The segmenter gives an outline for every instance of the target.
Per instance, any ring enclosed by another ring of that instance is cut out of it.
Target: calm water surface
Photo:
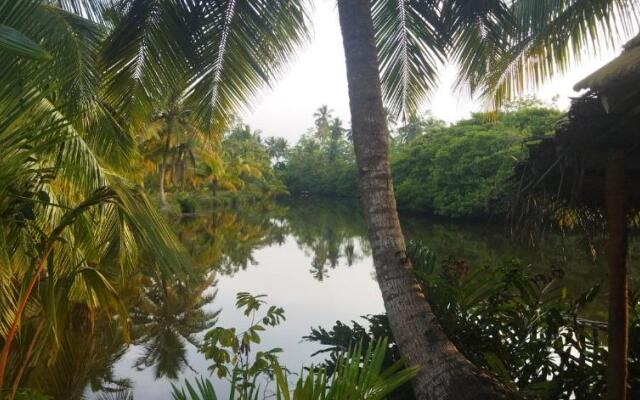
[[[381,297],[375,278],[363,221],[356,206],[348,204],[307,200],[284,205],[257,206],[250,209],[231,209],[204,212],[175,221],[175,228],[194,260],[204,282],[193,288],[181,288],[171,298],[155,295],[153,287],[144,289],[146,300],[132,302],[133,344],[128,346],[118,341],[110,328],[98,330],[95,347],[103,359],[101,367],[84,372],[91,383],[85,390],[86,397],[99,398],[96,389],[130,387],[136,400],[170,399],[171,384],[183,379],[208,374],[207,368],[209,364],[190,341],[196,343],[206,330],[199,321],[206,320],[219,326],[245,328],[249,322],[235,309],[235,297],[238,292],[268,295],[267,303],[284,307],[287,319],[283,324],[264,333],[259,349],[284,348],[280,361],[295,371],[303,364],[322,361],[322,357],[309,358],[319,345],[301,340],[314,326],[332,327],[336,320],[361,321],[360,316],[384,312]],[[605,278],[604,269],[580,236],[564,238],[552,236],[535,248],[515,243],[507,237],[501,225],[457,223],[404,216],[402,223],[408,238],[423,240],[440,258],[451,256],[467,260],[472,266],[503,262],[515,257],[541,270],[552,265],[561,266],[568,273],[562,283],[574,294]],[[591,318],[604,318],[601,298],[588,312]],[[88,352],[86,364],[88,369],[95,354]],[[227,387],[218,383],[223,398]],[[216,322],[211,315],[216,311],[220,312]]]

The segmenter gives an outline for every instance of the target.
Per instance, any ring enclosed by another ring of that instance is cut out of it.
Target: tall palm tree
[[[321,138],[329,136],[330,132],[330,125],[332,118],[332,110],[326,105],[322,105],[315,111],[313,115],[314,119],[314,123],[316,127],[316,135]]]
[[[388,153],[388,135],[383,104],[371,7],[368,0],[339,0],[338,5],[346,59],[354,145],[358,167],[361,198],[368,227],[375,269],[392,331],[401,351],[411,365],[421,366],[419,374],[413,381],[415,395],[420,399],[495,399],[511,397],[511,393],[493,378],[476,367],[463,356],[447,338],[424,296],[421,288],[412,272],[398,216],[391,178]]]
[[[611,33],[621,35],[637,24],[638,3],[620,0],[598,1],[493,0],[489,1],[451,0],[445,1],[337,0],[347,67],[353,138],[359,175],[361,197],[368,226],[375,267],[392,330],[402,353],[409,362],[422,367],[413,384],[417,397],[423,399],[489,399],[515,397],[514,393],[471,364],[445,336],[412,273],[397,213],[389,166],[386,122],[383,101],[395,112],[413,112],[435,86],[438,67],[447,59],[457,62],[461,68],[459,84],[466,84],[499,102],[505,97],[526,89],[567,68],[585,50],[593,50],[592,43],[603,44],[597,33],[601,29],[610,30],[616,21],[622,24]]]
[[[159,169],[158,190],[162,207],[168,207],[165,190],[165,181],[170,167],[174,183],[184,185],[185,171],[185,164],[190,163],[195,171],[196,167],[196,154],[203,155],[208,159],[215,156],[214,147],[217,135],[205,134],[198,125],[198,121],[193,119],[191,110],[185,108],[184,99],[175,90],[167,99],[161,110],[151,117],[151,121],[142,127],[140,136],[141,146],[145,157],[158,159]],[[172,154],[172,162],[168,160]]]

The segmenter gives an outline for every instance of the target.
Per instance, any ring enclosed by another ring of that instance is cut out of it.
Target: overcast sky
[[[243,119],[255,129],[261,130],[264,136],[283,136],[292,144],[308,129],[313,126],[313,113],[321,104],[326,104],[334,111],[334,115],[342,119],[346,122],[350,121],[345,65],[335,0],[317,0],[313,16],[314,31],[312,41],[306,48],[302,49],[283,77],[254,101],[253,107],[243,114]],[[472,102],[467,96],[455,93],[451,88],[456,72],[454,67],[448,67],[441,75],[441,85],[428,103],[423,105],[423,110],[431,110],[434,116],[450,122],[467,117],[470,112],[482,110],[482,104]],[[559,106],[567,108],[569,96],[576,95],[571,89],[575,83],[613,58],[618,51],[615,50],[573,68],[567,75],[558,77],[540,89],[537,94],[539,98],[550,101],[554,96],[559,95]]]

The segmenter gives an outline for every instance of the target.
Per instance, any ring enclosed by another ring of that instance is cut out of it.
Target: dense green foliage
[[[283,148],[286,148],[286,142],[279,138],[271,138],[263,139],[259,131],[254,131],[238,119],[221,134],[219,141],[200,136],[197,130],[187,125],[183,127],[184,131],[177,129],[172,136],[166,157],[161,157],[163,142],[168,139],[164,135],[154,136],[144,142],[144,160],[140,164],[144,167],[143,174],[146,188],[154,192],[158,192],[160,175],[164,173],[163,190],[177,203],[183,213],[193,213],[197,211],[198,199],[211,198],[223,202],[230,197],[234,202],[263,200],[286,193],[286,189],[274,171]],[[158,131],[158,128],[147,128],[151,131]],[[162,168],[163,160],[167,168]]]
[[[552,131],[555,123],[562,115],[560,111],[547,107],[536,101],[529,100],[509,105],[501,113],[476,113],[470,118],[448,126],[442,122],[429,117],[411,117],[406,125],[395,130],[391,142],[392,170],[399,209],[455,217],[479,216],[503,212],[504,200],[510,188],[508,180],[515,162],[524,155],[523,141],[529,137],[548,134]],[[352,147],[346,136],[321,135],[317,129],[313,134],[304,135],[295,146],[290,148],[281,171],[282,178],[292,193],[344,197],[357,197],[357,174]]]
[[[545,273],[534,273],[518,263],[481,267],[474,267],[461,260],[450,258],[438,265],[432,252],[420,244],[413,242],[409,247],[418,277],[430,299],[432,307],[448,336],[471,361],[490,370],[504,383],[517,386],[520,392],[529,398],[556,399],[599,399],[606,390],[605,374],[607,354],[606,337],[606,324],[582,319],[578,315],[594,299],[599,288],[598,284],[581,294],[570,295],[557,284],[562,275],[562,270],[552,269]],[[331,330],[315,328],[306,339],[316,341],[328,346],[327,351],[332,353],[326,364],[330,370],[335,361],[335,352],[359,342],[368,343],[391,333],[385,315],[366,317],[369,327],[353,322],[350,326],[339,321]],[[632,299],[629,358],[631,398],[640,393],[640,299],[637,294]],[[389,361],[398,356],[397,348],[392,346]]]
[[[354,190],[357,177],[353,147],[350,141],[349,131],[343,127],[340,119],[332,117],[331,110],[326,106],[321,106],[315,114],[315,127],[300,138],[296,145],[288,149],[284,158],[278,169],[283,180],[291,193],[298,194],[316,194],[328,196],[349,197],[354,196]]]

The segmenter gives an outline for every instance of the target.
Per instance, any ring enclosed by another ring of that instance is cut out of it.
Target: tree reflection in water
[[[319,281],[328,279],[332,270],[349,267],[371,256],[365,224],[356,205],[342,202],[300,199],[281,204],[265,203],[211,210],[196,215],[174,219],[173,226],[193,261],[193,272],[188,278],[164,281],[152,274],[138,276],[118,289],[129,312],[132,342],[142,350],[134,365],[140,369],[152,369],[155,378],[177,379],[189,366],[188,346],[198,346],[203,332],[215,325],[215,276],[231,276],[249,268],[258,268],[256,254],[258,250],[292,241],[308,255],[309,273]],[[544,268],[554,265],[564,269],[566,278],[561,282],[572,293],[577,293],[605,277],[598,258],[594,261],[582,236],[550,235],[535,248],[512,241],[500,224],[474,224],[467,222],[455,222],[403,216],[402,220],[408,239],[419,239],[442,259],[451,256],[465,260],[474,265],[496,264],[505,259],[519,258],[525,264],[539,265]],[[125,397],[129,381],[114,378],[113,365],[123,357],[129,346],[115,316],[98,315],[94,318],[76,318],[60,338],[59,350],[54,354],[39,350],[47,344],[40,344],[25,373],[25,387],[38,389],[56,399],[80,399],[87,387],[94,391],[119,393]],[[16,354],[25,355],[29,338],[36,333],[37,323],[25,328],[25,334],[15,346],[23,346]],[[599,302],[587,317],[600,320],[605,311],[604,302]],[[632,240],[630,249],[632,263],[638,251],[638,242]],[[14,365],[22,365],[24,360],[13,360]]]
[[[114,364],[123,356],[127,349],[124,333],[119,324],[106,318],[95,319],[95,326],[89,316],[78,316],[75,322],[66,328],[60,340],[59,349],[55,354],[42,353],[26,376],[27,387],[38,390],[57,400],[67,400],[81,399],[88,386],[92,391],[115,392],[126,391],[130,386],[130,382],[126,379],[116,379],[113,369]]]
[[[195,282],[170,284],[149,280],[149,284],[141,288],[140,299],[130,312],[134,344],[142,346],[143,353],[136,361],[134,366],[139,369],[154,367],[154,377],[159,378],[166,377],[170,379],[176,379],[185,366],[189,366],[186,347],[188,343],[198,348],[200,344],[199,334],[211,328],[215,323],[218,312],[207,311],[203,308],[214,300],[216,294],[212,290],[215,275],[211,273]]]

